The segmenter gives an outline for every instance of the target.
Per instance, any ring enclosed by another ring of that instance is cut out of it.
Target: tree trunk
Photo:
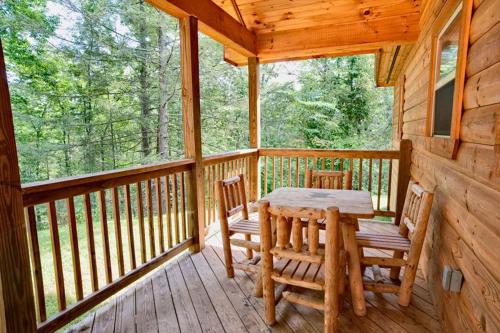
[[[159,100],[158,123],[158,152],[163,159],[169,159],[169,146],[168,125],[169,119],[167,107],[168,98],[167,93],[167,75],[168,53],[167,55],[168,40],[166,34],[166,28],[162,19],[160,17],[158,31],[159,64]]]
[[[148,126],[150,113],[149,111],[150,105],[148,86],[147,54],[145,52],[144,55],[140,57],[139,81],[140,87],[140,91],[141,119],[141,133],[142,139],[141,141],[143,156],[149,156],[151,152],[149,130]],[[140,20],[139,34],[138,37],[140,50],[146,50],[148,45],[146,39],[146,28],[144,20]],[[144,1],[140,1],[140,7],[143,17],[146,15],[144,7]]]

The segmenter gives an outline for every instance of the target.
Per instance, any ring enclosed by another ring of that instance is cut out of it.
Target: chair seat
[[[316,290],[324,290],[325,281],[324,280],[324,263],[318,264],[284,258],[280,258],[279,260],[275,260],[273,267],[273,272],[272,277],[274,281]]]
[[[251,220],[241,219],[229,225],[229,231],[232,233],[238,233],[254,235],[260,235],[259,222],[255,220]]]
[[[359,247],[363,247],[381,249],[392,250],[396,250],[408,252],[411,244],[409,239],[400,235],[389,234],[375,233],[360,232],[356,232],[356,236],[357,242]]]

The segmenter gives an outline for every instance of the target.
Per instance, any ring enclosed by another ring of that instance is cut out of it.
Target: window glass
[[[438,38],[438,49],[435,91],[434,95],[434,118],[433,135],[449,136],[450,134],[453,108],[453,104],[456,70],[458,55],[458,48],[460,33],[460,24],[461,10],[458,10],[444,27]]]

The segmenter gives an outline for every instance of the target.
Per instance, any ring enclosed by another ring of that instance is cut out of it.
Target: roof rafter
[[[210,0],[145,0],[159,9],[169,14],[178,18],[183,18],[189,16],[193,16],[197,18],[199,22],[199,28],[202,32],[223,44],[235,50],[243,56],[248,57],[256,55],[256,37],[254,33],[247,29],[239,22]]]

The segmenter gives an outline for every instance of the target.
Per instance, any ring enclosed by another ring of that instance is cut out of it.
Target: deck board
[[[323,331],[323,312],[283,301],[277,306],[277,323],[271,327],[267,327],[264,322],[264,308],[263,299],[253,297],[253,291],[256,275],[236,270],[234,279],[228,279],[225,270],[220,235],[216,234],[207,239],[206,248],[200,253],[185,255],[154,272],[70,329],[71,332],[233,332],[282,332],[291,333],[306,332],[319,333]],[[399,306],[396,295],[365,292],[367,304],[367,317],[358,317],[353,313],[348,293],[340,320],[341,332],[399,332],[403,333],[432,332],[440,332],[440,326],[424,279],[419,270],[410,306],[406,308]],[[367,225],[362,221],[361,230],[385,230],[388,226],[381,224]],[[234,259],[241,260],[246,256],[241,249],[235,248],[233,252]],[[382,274],[388,277],[389,271],[382,268]],[[368,268],[365,275],[371,279],[371,272]]]

